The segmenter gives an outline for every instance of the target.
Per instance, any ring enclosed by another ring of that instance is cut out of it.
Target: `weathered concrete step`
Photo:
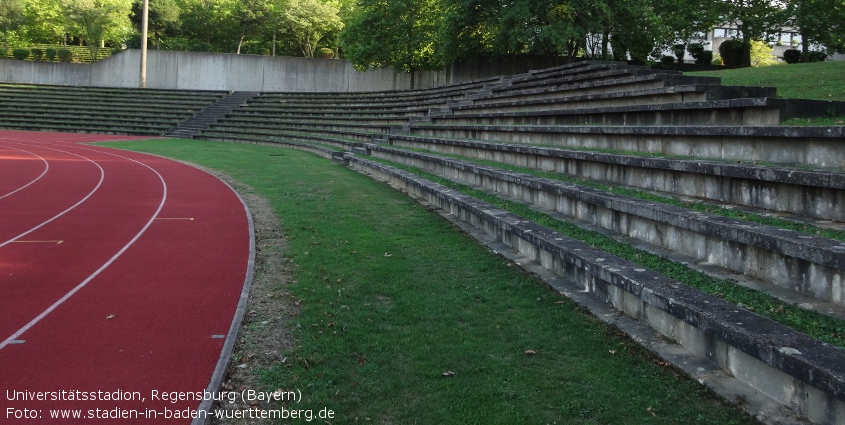
[[[392,145],[483,159],[545,171],[552,171],[584,179],[687,197],[708,200],[719,203],[751,207],[780,213],[784,212],[815,219],[845,223],[845,210],[839,206],[845,205],[845,171],[833,172],[694,159],[666,158],[550,148],[544,147],[392,134],[388,139]]]
[[[784,117],[780,110],[781,103],[778,99],[764,98],[750,98],[696,102],[687,102],[641,105],[600,107],[592,108],[522,112],[512,112],[464,114],[437,118],[434,123],[445,125],[621,125],[649,126],[660,125],[778,125],[780,121],[790,117]]]
[[[500,209],[399,170],[347,153],[349,166],[376,179],[389,182],[403,191],[443,210],[528,258],[561,278],[566,286],[557,286],[564,294],[572,286],[612,305],[620,311],[646,324],[755,390],[742,397],[764,397],[796,415],[791,421],[800,422],[797,416],[818,424],[845,423],[845,352],[710,295],[701,292],[538,225],[524,220]]]
[[[575,148],[664,154],[684,157],[803,165],[821,167],[842,167],[845,162],[845,127],[719,126],[605,126],[461,125],[447,124],[442,120],[436,125],[413,125],[408,128],[415,135],[437,138],[464,139],[502,143],[517,143]]]
[[[631,91],[565,96],[545,97],[541,99],[536,99],[532,97],[525,99],[519,96],[513,96],[518,100],[494,102],[479,102],[468,105],[457,105],[452,107],[453,112],[458,115],[463,114],[522,112],[547,111],[551,109],[560,110],[618,106],[632,106],[650,104],[689,102],[699,102],[713,99],[712,90],[709,86],[690,85],[686,86],[675,86]]]
[[[786,288],[815,299],[840,305],[845,312],[845,287],[842,283],[845,272],[845,242],[831,240],[805,234],[698,212],[691,212],[683,208],[612,194],[599,190],[429,154],[413,152],[376,145],[369,145],[370,153],[376,157],[421,168],[439,175],[508,195],[529,203],[535,204],[651,244]]]

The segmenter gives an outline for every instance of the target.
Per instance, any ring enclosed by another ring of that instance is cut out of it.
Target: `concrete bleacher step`
[[[568,220],[580,220],[626,237],[637,239],[661,249],[687,256],[690,263],[706,263],[758,281],[756,287],[775,288],[780,295],[793,291],[801,302],[825,305],[839,317],[845,317],[845,288],[838,283],[845,272],[845,242],[733,219],[652,201],[612,194],[602,190],[441,156],[371,144],[366,146],[370,155],[395,162],[414,166],[456,181],[480,187],[498,194],[560,213]]]
[[[438,125],[408,125],[403,131],[415,135],[435,138],[473,140],[497,143],[528,144],[569,148],[661,154],[695,158],[786,164],[842,169],[845,162],[845,127],[726,126],[569,126],[447,125],[442,123]]]
[[[192,138],[198,133],[215,123],[238,107],[246,104],[259,94],[254,92],[232,92],[214,104],[198,112],[190,118],[182,122],[168,134],[169,137],[186,138]]]
[[[386,138],[391,145],[487,160],[544,171],[559,173],[581,179],[629,187],[670,196],[701,200],[776,214],[803,217],[819,223],[830,222],[845,223],[845,209],[838,207],[845,202],[845,170],[812,170],[793,167],[764,166],[714,160],[646,156],[639,154],[612,153],[466,140],[459,140],[397,134],[392,134]]]
[[[134,89],[118,88],[97,88],[43,85],[0,84],[0,128],[27,130],[44,130],[117,134],[162,135],[195,112],[222,96],[222,92],[208,91],[201,92],[193,91]]]
[[[613,106],[573,109],[561,109],[520,112],[467,113],[458,115],[437,117],[433,122],[438,125],[559,125],[712,125],[776,125],[786,118],[781,115],[779,99],[763,98],[739,99],[651,104],[639,104],[627,106]]]

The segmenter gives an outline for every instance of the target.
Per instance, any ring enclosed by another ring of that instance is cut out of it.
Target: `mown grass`
[[[684,75],[717,77],[722,78],[722,85],[747,86],[765,86],[777,88],[778,96],[786,98],[828,100],[845,101],[845,61],[822,62],[750,68],[730,69],[716,71],[696,72],[689,72]]]
[[[294,320],[295,347],[286,361],[263,373],[268,388],[300,389],[304,400],[291,408],[333,409],[337,416],[331,423],[464,424],[678,424],[753,424],[753,419],[716,399],[695,382],[681,376],[608,327],[503,258],[493,254],[443,219],[396,191],[344,167],[300,151],[273,147],[193,141],[168,140],[120,143],[116,146],[184,159],[224,171],[268,199],[282,221],[288,244],[286,259],[294,265],[293,282],[278,289],[297,300],[303,309]]]

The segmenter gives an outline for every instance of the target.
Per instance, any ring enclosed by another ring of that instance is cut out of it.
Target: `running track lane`
[[[155,394],[175,395],[202,392],[208,385],[234,317],[249,268],[251,239],[248,214],[239,197],[226,185],[203,171],[169,160],[146,155],[79,144],[99,139],[115,140],[114,136],[44,133],[0,132],[0,257],[0,418],[2,423],[111,423],[168,424],[191,423],[189,419],[166,419],[165,414],[192,412],[200,405],[198,401],[156,399]],[[50,419],[50,410],[75,408],[83,416],[99,413],[139,415],[134,419]],[[138,395],[141,400],[64,400],[71,393],[89,398],[107,398],[114,393]],[[22,400],[21,393],[46,393],[47,400]],[[40,419],[15,419],[26,408]]]

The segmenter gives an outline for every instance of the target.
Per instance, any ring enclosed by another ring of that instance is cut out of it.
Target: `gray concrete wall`
[[[398,73],[386,68],[359,72],[346,60],[319,59],[149,50],[147,64],[147,87],[163,89],[255,91],[264,92],[339,92],[405,90],[411,88],[411,75],[403,72]],[[112,87],[140,87],[140,50],[127,50],[93,64],[73,64],[7,60],[0,60],[0,82]],[[516,57],[494,61],[477,60],[452,65],[441,71],[416,71],[415,76],[415,88],[428,88],[471,81],[487,77],[519,73],[556,64],[548,59],[529,57]]]
[[[313,59],[290,57],[278,57],[150,50],[147,55],[147,88],[202,90],[321,92],[370,91],[399,90],[410,88],[410,75],[403,73],[396,73],[389,69],[358,71],[346,60]],[[6,82],[109,87],[140,87],[140,50],[127,50],[104,60],[91,64],[75,64],[4,60],[0,60],[0,80]]]

